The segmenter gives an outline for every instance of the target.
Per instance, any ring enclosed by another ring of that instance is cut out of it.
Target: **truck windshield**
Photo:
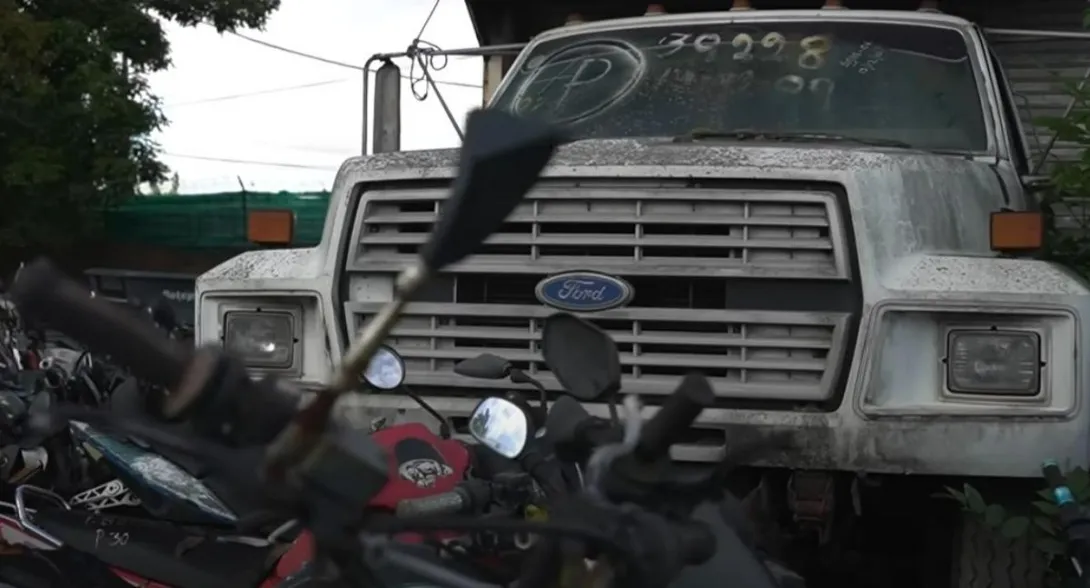
[[[805,21],[658,26],[596,32],[546,41],[531,47],[492,106],[566,125],[577,138],[612,138],[686,135],[695,131],[726,132],[747,130],[834,135],[898,142],[925,149],[980,152],[988,147],[981,100],[964,36],[957,30],[929,26],[820,20]]]

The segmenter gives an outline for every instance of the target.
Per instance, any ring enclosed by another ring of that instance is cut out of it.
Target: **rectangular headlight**
[[[1034,396],[1039,392],[1041,381],[1041,337],[1035,332],[1004,330],[950,330],[947,341],[947,387],[951,392],[967,394],[984,394]]]
[[[241,358],[247,366],[263,368],[289,368],[293,364],[295,339],[294,332],[294,318],[291,313],[272,311],[232,311],[225,314],[224,337],[224,347]]]

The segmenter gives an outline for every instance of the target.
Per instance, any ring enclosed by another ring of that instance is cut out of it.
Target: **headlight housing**
[[[1039,393],[1041,385],[1041,339],[1039,334],[1031,331],[954,329],[948,332],[947,339],[946,377],[948,389],[953,393],[1022,396],[1034,396]]]
[[[294,316],[289,312],[266,311],[230,311],[224,315],[224,347],[239,356],[247,366],[260,368],[281,369],[291,368],[294,358],[295,335],[294,330]]]

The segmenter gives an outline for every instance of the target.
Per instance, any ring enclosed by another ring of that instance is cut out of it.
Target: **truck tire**
[[[1046,587],[1047,561],[1044,555],[1034,549],[1027,538],[1011,540],[1002,537],[996,531],[972,517],[964,516],[955,537],[951,571],[951,588],[1042,588]]]

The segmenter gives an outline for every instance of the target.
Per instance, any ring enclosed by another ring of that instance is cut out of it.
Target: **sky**
[[[340,163],[361,152],[362,71],[297,56],[204,26],[186,29],[166,24],[174,66],[151,77],[151,89],[161,100],[169,123],[157,136],[165,163],[178,173],[180,194],[238,191],[241,181],[248,191],[309,191],[330,189]],[[373,53],[403,51],[419,31],[436,0],[284,0],[263,31],[241,30],[242,35],[281,47],[360,67]],[[433,92],[423,101],[414,99],[407,78],[402,83],[402,149],[409,150],[457,146],[458,137]],[[461,123],[467,111],[481,105],[482,60],[476,56],[449,59],[445,68],[433,72],[433,77],[474,87],[440,84],[441,93]],[[463,0],[441,0],[421,39],[448,49],[478,46]],[[409,61],[400,60],[403,75],[409,76]]]

